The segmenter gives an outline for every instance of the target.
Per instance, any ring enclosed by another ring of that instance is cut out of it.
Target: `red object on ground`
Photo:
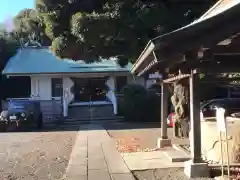
[[[175,113],[173,112],[169,114],[167,119],[167,123],[169,127],[173,127],[174,123],[174,117],[175,119],[174,115],[175,117]]]

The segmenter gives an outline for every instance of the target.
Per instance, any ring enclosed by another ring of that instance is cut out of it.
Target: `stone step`
[[[72,125],[90,124],[99,124],[114,123],[120,123],[124,121],[121,119],[101,119],[89,120],[91,119],[79,120],[67,119],[59,123],[59,125],[67,126]]]
[[[164,153],[171,162],[184,162],[190,160],[190,156],[185,153],[178,150],[172,149],[170,149],[164,152]]]
[[[119,121],[119,122],[124,120],[124,118],[122,117],[101,117],[99,118],[90,118],[92,119],[88,118],[78,118],[80,119],[76,118],[67,118],[63,121],[66,122],[72,122],[87,121],[102,121],[100,120],[105,121],[111,121],[109,122],[114,121]]]
[[[69,107],[68,112],[69,117],[73,119],[85,119],[102,118],[109,117],[113,118],[115,117],[113,107],[112,105],[101,105],[97,106],[94,106],[90,108],[89,106],[75,106]]]

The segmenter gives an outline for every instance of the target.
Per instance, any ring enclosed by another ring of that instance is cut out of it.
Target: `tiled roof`
[[[65,73],[81,73],[104,72],[118,72],[129,71],[132,65],[128,64],[125,68],[121,68],[116,62],[115,60],[104,60],[97,63],[87,64],[82,61],[64,60],[57,59],[49,50],[48,48],[33,48],[29,47],[29,48],[20,49],[17,54],[10,59],[4,69],[2,73],[6,75],[23,74],[34,74]]]

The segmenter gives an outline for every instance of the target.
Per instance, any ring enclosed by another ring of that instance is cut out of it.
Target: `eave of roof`
[[[142,64],[142,63],[146,58],[148,56],[154,51],[155,47],[154,43],[150,40],[145,48],[142,52],[137,60],[133,65],[130,71],[132,72],[136,71],[137,67],[138,69],[138,64]]]
[[[206,12],[199,18],[195,21],[192,23],[196,23],[205,19],[206,19],[210,18],[227,10],[231,8],[239,3],[240,3],[240,0],[233,0],[225,2],[227,0],[220,0]]]
[[[103,60],[103,61],[90,64],[87,64],[82,61],[64,60],[60,60],[55,57],[46,47],[42,48],[34,48],[30,47],[28,48],[20,49],[16,55],[9,59],[9,60],[2,73],[2,74],[6,75],[27,74],[51,74],[58,73],[56,74],[83,73],[91,73],[114,72],[128,72],[132,66],[130,63],[126,67],[122,68],[117,64],[115,60]]]
[[[175,40],[181,36],[178,35],[185,33],[184,35],[187,36],[190,34],[188,32],[203,30],[204,25],[209,25],[214,24],[212,23],[216,21],[219,23],[226,14],[231,14],[232,12],[237,13],[235,12],[240,12],[240,0],[239,0],[219,13],[212,16],[205,16],[203,17],[199,20],[193,22],[188,25],[168,33],[164,34],[153,39],[149,41],[149,42],[139,57],[131,70],[131,73],[136,74],[138,74],[139,68],[141,65],[147,58],[151,53],[158,49],[161,49],[165,47],[170,45],[173,40]],[[147,64],[149,64],[155,59],[148,59],[149,63]],[[139,74],[144,74],[142,73],[141,73]]]

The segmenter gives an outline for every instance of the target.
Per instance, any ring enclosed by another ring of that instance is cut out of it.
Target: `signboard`
[[[200,120],[203,121],[204,121],[204,118],[203,113],[204,112],[200,111]]]
[[[226,144],[227,160],[228,180],[230,176],[229,155],[228,141],[227,128],[225,114],[225,109],[223,108],[216,108],[216,113],[217,127],[219,132],[220,142],[221,159],[222,173],[222,177],[224,177],[224,164],[223,157],[224,159],[223,150],[223,145]],[[225,139],[224,137],[225,134]]]
[[[225,113],[225,109],[221,108],[216,108],[216,113],[217,127],[220,132],[226,132],[226,122]]]
[[[153,73],[155,74],[149,74],[149,79],[162,79],[162,75],[157,72]]]

